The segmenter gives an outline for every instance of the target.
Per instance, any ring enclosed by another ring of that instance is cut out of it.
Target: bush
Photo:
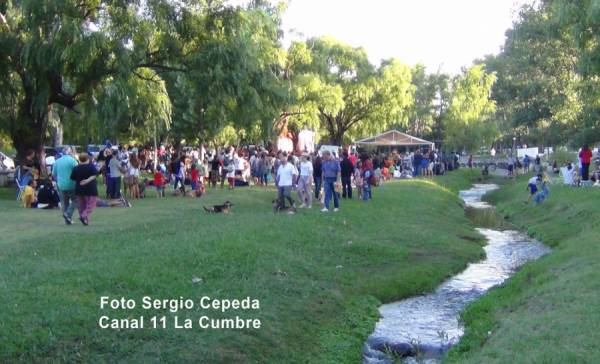
[[[559,166],[571,162],[576,162],[577,160],[577,153],[565,150],[558,150],[548,155],[547,160],[551,163],[556,160]]]

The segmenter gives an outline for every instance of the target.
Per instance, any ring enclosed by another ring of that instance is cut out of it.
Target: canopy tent
[[[434,147],[434,143],[429,141],[406,134],[396,130],[391,130],[375,136],[359,140],[355,142],[356,145],[363,146],[388,147],[393,147],[402,146],[407,147],[428,146],[433,149]]]

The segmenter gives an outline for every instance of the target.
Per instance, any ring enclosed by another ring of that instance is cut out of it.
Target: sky
[[[428,72],[435,72],[439,69],[449,73],[459,73],[462,67],[471,65],[473,60],[490,54],[499,52],[505,38],[505,31],[510,28],[519,6],[533,0],[291,0],[283,19],[283,29],[286,33],[284,44],[289,44],[290,40],[323,35],[330,35],[339,40],[351,45],[364,47],[369,55],[371,62],[378,65],[381,59],[394,57],[412,66],[419,62],[426,65]]]

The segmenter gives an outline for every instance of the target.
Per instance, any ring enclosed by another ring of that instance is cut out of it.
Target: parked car
[[[44,148],[44,152],[46,157],[53,156],[51,157],[56,157],[56,156],[58,153],[57,149],[54,147],[45,146]]]
[[[81,151],[81,147],[77,145],[60,145],[62,146],[57,146],[55,147],[58,153],[64,154],[65,151],[67,147],[70,147],[73,153],[80,153]]]
[[[88,145],[87,146],[87,152],[92,158],[96,159],[98,156],[101,150],[102,150],[106,147],[104,145],[100,145],[90,144]]]
[[[14,160],[5,154],[1,152],[0,153],[0,170],[5,171],[5,170],[9,170],[10,171],[15,169],[15,164]]]

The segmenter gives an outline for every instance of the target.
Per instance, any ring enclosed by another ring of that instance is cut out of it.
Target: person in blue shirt
[[[77,160],[71,155],[72,151],[70,147],[66,147],[65,154],[56,160],[52,168],[52,174],[53,178],[56,182],[59,193],[64,222],[68,225],[72,225],[72,216],[76,205],[75,188],[75,182],[70,178],[73,170],[78,164]]]
[[[338,180],[339,175],[341,170],[339,161],[336,159],[334,159],[329,151],[324,151],[323,154],[322,169],[322,173],[324,188],[325,190],[324,207],[321,211],[324,212],[328,212],[331,198],[333,197],[334,203],[334,210],[336,213],[339,209],[339,199],[337,194],[335,191],[335,184]]]

